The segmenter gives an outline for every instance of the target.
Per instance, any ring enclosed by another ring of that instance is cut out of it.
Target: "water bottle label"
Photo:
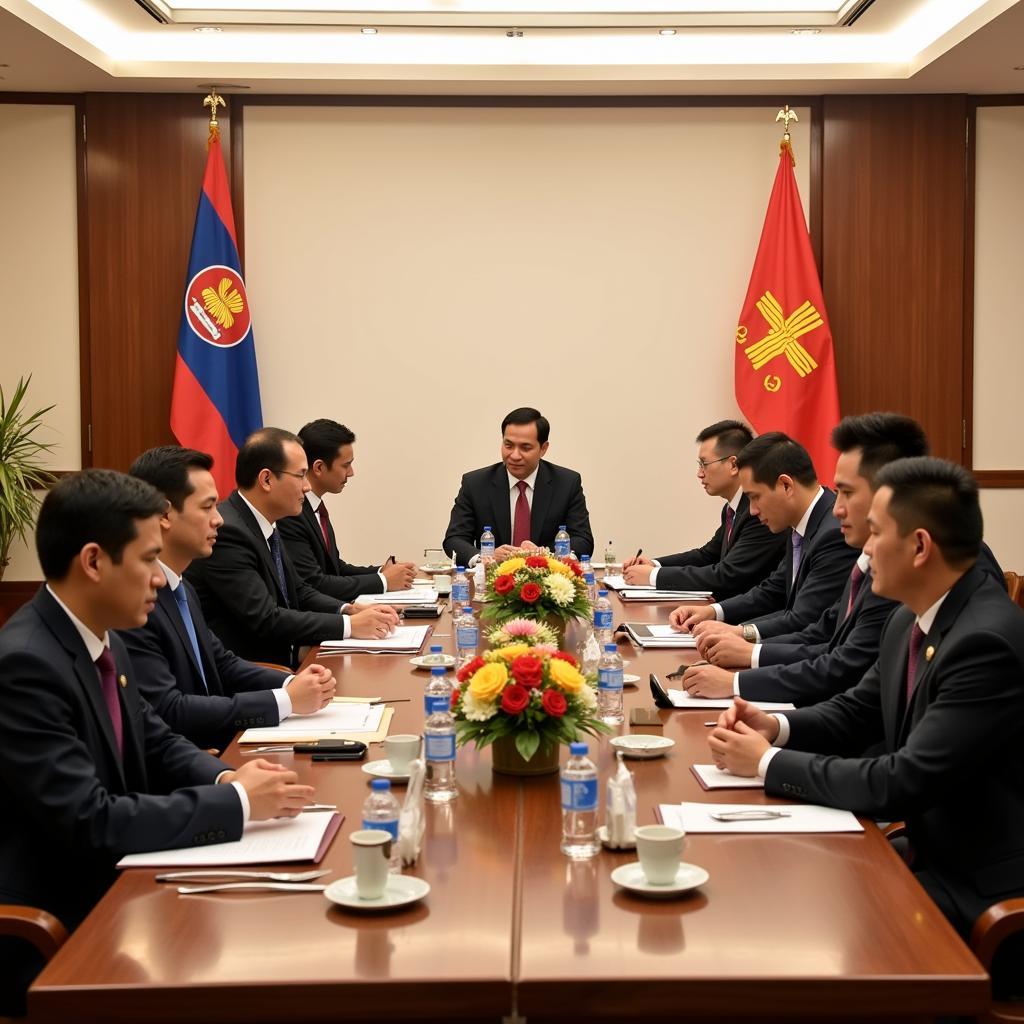
[[[598,609],[594,611],[594,627],[598,630],[611,630],[613,626],[613,617],[611,609]]]
[[[424,739],[425,753],[426,760],[433,762],[440,762],[455,761],[456,743],[454,734],[442,735],[433,735],[427,734]]]
[[[622,691],[624,683],[624,674],[622,668],[599,668],[598,675],[598,680],[599,690],[606,691]]]
[[[585,583],[588,587],[596,585],[596,580],[595,575],[591,572],[585,572],[583,577]]]
[[[554,546],[554,552],[556,557],[564,558],[569,556],[571,544],[569,540],[556,540]]]
[[[570,780],[561,778],[561,802],[563,810],[576,811],[596,811],[598,802],[598,782],[596,778],[580,780]]]
[[[397,841],[399,837],[398,832],[398,819],[385,820],[383,821],[362,819],[362,829],[373,829],[386,831],[391,835],[393,840]]]
[[[465,605],[469,603],[470,595],[470,590],[468,581],[457,584],[453,583],[451,593],[451,599],[455,605]]]
[[[487,542],[481,542],[480,547],[480,555],[483,557],[493,557],[495,550],[495,545],[494,541],[489,541]]]
[[[450,711],[450,699],[443,695],[427,695],[424,699],[424,709],[427,716],[440,712],[442,713]]]
[[[458,647],[462,649],[476,648],[479,642],[479,630],[475,623],[465,626],[459,625],[456,632],[456,642]]]

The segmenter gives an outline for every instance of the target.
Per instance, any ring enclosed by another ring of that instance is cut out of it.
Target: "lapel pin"
[[[123,674],[119,676],[119,683],[122,688],[125,688],[127,685],[127,677]]]
[[[926,648],[925,655],[926,662],[930,662],[934,656],[935,652],[934,646],[930,645]]]

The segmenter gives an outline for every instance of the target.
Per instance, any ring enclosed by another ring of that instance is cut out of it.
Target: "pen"
[[[333,804],[310,804],[301,808],[302,812],[317,812],[330,811],[332,812],[337,810],[337,806]]]
[[[396,564],[396,556],[393,554],[391,554],[386,564]]]
[[[718,723],[714,721],[706,721],[702,724],[706,727],[715,727]]]
[[[639,548],[636,554],[635,558],[638,559],[641,557],[643,549]]]

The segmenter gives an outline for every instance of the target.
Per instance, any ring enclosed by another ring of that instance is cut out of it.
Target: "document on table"
[[[432,587],[414,587],[408,590],[358,595],[353,603],[358,605],[375,603],[392,605],[419,604],[435,604],[438,600],[438,593],[436,588]]]
[[[320,861],[345,817],[337,813],[305,813],[293,818],[283,818],[247,823],[240,840],[229,842],[161,851],[126,855],[118,863],[117,868],[140,867],[204,867]]]
[[[670,626],[666,624],[654,624],[628,622],[624,625],[632,639],[641,647],[648,648],[696,649],[696,638],[690,634],[677,632]]]
[[[678,804],[663,804],[658,807],[663,824],[682,829],[689,833],[817,833],[864,832],[863,827],[851,812],[812,804],[773,805],[759,804],[720,804],[685,802]],[[722,821],[713,818],[712,814],[740,815],[747,812],[753,815],[779,811],[784,816],[768,818],[738,819]]]
[[[711,597],[711,592],[701,591],[681,591],[658,589],[650,587],[628,587],[618,590],[619,599],[625,602],[635,602],[676,601],[681,602],[705,600]]]
[[[246,729],[239,738],[238,743],[281,743],[309,741],[321,738],[350,738],[370,742],[384,738],[393,710],[381,704],[353,703],[337,703],[332,703],[313,715],[293,715],[277,726]]]
[[[712,764],[692,764],[691,770],[704,790],[744,788],[759,789],[764,789],[764,779],[757,777],[752,778],[735,775]]]
[[[420,650],[431,626],[425,624],[396,626],[390,636],[379,639],[363,639],[351,638],[343,640],[323,640],[319,646],[325,651],[391,651],[397,653],[415,653]]]
[[[724,698],[707,698],[692,696],[687,691],[680,689],[668,689],[667,693],[675,708],[698,709],[722,709],[730,707],[734,704],[734,699],[730,697]],[[759,701],[748,701],[748,703],[762,710],[769,712],[793,710],[795,706],[791,703]]]

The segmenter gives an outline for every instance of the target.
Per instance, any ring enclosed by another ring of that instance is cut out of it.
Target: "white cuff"
[[[773,714],[779,723],[779,731],[773,744],[774,747],[783,747],[787,745],[790,734],[790,727],[787,716],[781,714]]]
[[[278,706],[279,722],[284,720],[290,716],[293,712],[292,702],[286,688],[295,676],[289,676],[285,681],[280,688],[271,691]]]
[[[352,633],[351,621],[350,616],[342,614],[343,624],[343,639],[348,639],[351,637]]]
[[[241,804],[243,823],[243,830],[250,820],[251,810],[247,793],[243,785],[234,780],[231,784],[235,789],[239,796]]]
[[[656,587],[656,583],[659,569],[658,567],[658,563],[654,563],[656,567],[652,569],[651,574],[649,578],[649,584]]]
[[[759,664],[759,656],[763,645],[760,643],[754,643],[751,653],[751,662],[750,667],[755,669],[760,667]]]
[[[741,696],[740,689],[740,672],[735,672],[733,676],[733,692],[734,696]]]
[[[763,755],[759,762],[757,772],[758,777],[764,779],[768,766],[773,757],[780,752],[780,748],[772,746]]]
[[[471,568],[476,566],[480,561],[482,557],[478,554],[474,554],[471,558],[467,563],[466,568]]]
[[[382,570],[378,570],[377,574],[380,579],[382,583],[382,592],[388,592],[388,582]]]
[[[721,605],[716,603],[711,606],[717,621],[724,621],[724,617],[723,610]]]

